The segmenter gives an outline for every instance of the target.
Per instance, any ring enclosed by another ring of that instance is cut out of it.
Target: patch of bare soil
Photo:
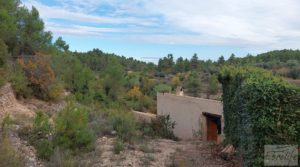
[[[230,161],[223,160],[219,155],[220,151],[222,150],[222,146],[221,145],[217,145],[213,143],[200,141],[186,141],[182,143],[183,147],[179,148],[179,150],[173,154],[173,158],[172,163],[178,167],[236,167],[240,166],[236,158]]]
[[[21,104],[25,106],[29,109],[33,111],[42,111],[50,113],[52,113],[60,111],[65,107],[65,103],[64,101],[56,102],[47,102],[34,98],[29,98],[31,99],[26,99],[21,102]]]
[[[15,132],[17,130],[10,132],[9,138],[12,144],[16,150],[24,159],[25,163],[25,167],[44,167],[44,163],[39,160],[38,159],[36,155],[36,151],[27,141],[21,140]],[[18,128],[18,126],[15,126],[15,128]]]
[[[8,114],[13,117],[16,117],[21,115],[27,117],[34,117],[35,113],[31,110],[29,109],[25,106],[19,103],[16,99],[14,93],[10,84],[8,82],[7,84],[3,86],[0,90],[0,118],[2,118],[7,114]]]
[[[204,167],[208,166],[215,167],[233,167],[238,166],[236,162],[232,161],[226,161],[222,159],[217,155],[219,150],[222,149],[219,146],[204,142],[200,141],[175,141],[163,139],[155,139],[134,144],[125,146],[125,150],[118,154],[114,154],[114,143],[116,142],[116,138],[112,138],[102,137],[97,140],[96,144],[96,148],[93,152],[85,154],[83,157],[79,158],[83,166],[102,167],[118,167],[116,166],[125,167],[167,167],[171,166],[182,167]]]

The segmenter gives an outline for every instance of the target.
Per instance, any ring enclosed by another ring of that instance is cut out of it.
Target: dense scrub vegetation
[[[105,107],[109,108],[114,107],[123,107],[141,111],[146,111],[155,113],[155,108],[156,92],[174,92],[179,86],[184,87],[185,91],[188,95],[203,97],[203,93],[208,97],[221,91],[215,76],[223,65],[231,65],[236,66],[247,65],[256,66],[272,70],[277,73],[286,77],[299,78],[299,51],[286,50],[270,52],[256,56],[249,55],[244,58],[238,58],[233,55],[226,61],[222,55],[218,61],[205,60],[207,61],[200,60],[197,54],[194,54],[190,60],[180,57],[175,60],[172,54],[160,59],[157,65],[136,60],[132,58],[105,53],[98,49],[86,52],[75,52],[69,51],[69,45],[60,37],[53,42],[51,32],[45,31],[43,22],[36,8],[30,10],[25,7],[17,0],[11,0],[5,1],[1,0],[1,17],[3,21],[0,24],[1,29],[0,40],[0,85],[8,81],[11,82],[18,97],[27,97],[34,96],[46,100],[58,100],[65,91],[71,92],[76,100],[82,103],[100,103]]]
[[[264,155],[264,145],[284,144],[299,144],[299,127],[296,122],[299,120],[300,102],[300,91],[299,87],[291,85],[279,78],[275,77],[269,72],[253,68],[239,68],[225,67],[220,74],[219,79],[223,86],[223,98],[224,110],[225,126],[224,130],[227,142],[234,144],[238,149],[239,153],[243,160],[243,166],[263,166],[264,162],[263,153]]]

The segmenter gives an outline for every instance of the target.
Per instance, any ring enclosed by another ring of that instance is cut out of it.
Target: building
[[[223,129],[224,125],[223,110],[223,104],[219,101],[207,99],[184,96],[175,95],[167,93],[157,93],[157,115],[170,115],[171,120],[176,122],[174,130],[174,134],[180,139],[191,139],[199,137],[203,140],[220,142],[223,140]]]

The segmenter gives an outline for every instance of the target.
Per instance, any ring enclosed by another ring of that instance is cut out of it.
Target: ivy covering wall
[[[299,140],[300,103],[300,88],[292,85],[273,75],[273,74],[260,69],[252,68],[244,68],[224,67],[219,74],[219,80],[222,84],[223,92],[224,116],[225,122],[224,130],[227,142],[232,144],[237,148],[238,152],[242,159],[243,166],[263,166],[264,160],[264,145],[275,144],[296,144],[300,145]]]

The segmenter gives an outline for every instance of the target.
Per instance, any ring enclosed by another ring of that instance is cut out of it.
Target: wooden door
[[[207,141],[217,141],[218,134],[217,125],[214,121],[209,118],[207,118]]]

